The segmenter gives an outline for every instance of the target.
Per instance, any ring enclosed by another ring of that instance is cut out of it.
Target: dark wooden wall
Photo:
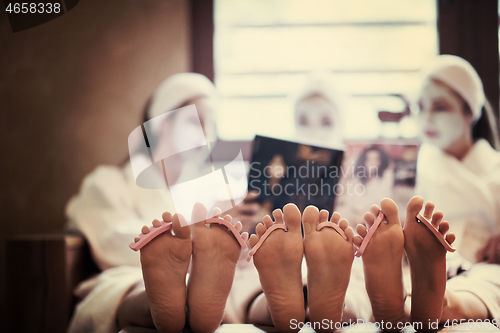
[[[0,323],[5,323],[5,238],[13,235],[59,231],[63,230],[65,205],[71,195],[76,193],[84,176],[101,164],[118,164],[128,157],[127,138],[132,129],[141,123],[145,101],[162,80],[172,74],[191,70],[190,47],[190,4],[188,0],[84,0],[63,16],[42,25],[13,34],[5,11],[0,11],[0,173],[2,177],[0,191]]]
[[[201,73],[213,81],[215,76],[214,69],[214,0],[191,0],[191,9],[190,13],[191,21],[191,64],[193,72]]]
[[[438,0],[438,19],[439,49],[441,54],[453,54],[464,58],[473,65],[482,79],[486,95],[494,108],[498,120],[499,102],[499,60],[498,37],[498,0]]]

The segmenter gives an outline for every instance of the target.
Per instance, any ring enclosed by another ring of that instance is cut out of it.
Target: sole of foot
[[[163,213],[163,221],[172,221],[172,229],[160,235],[141,249],[140,254],[143,276],[150,309],[154,324],[160,332],[180,332],[185,325],[186,289],[185,281],[191,257],[192,249],[189,227],[182,227],[180,222],[181,216],[174,215],[172,219],[171,213]],[[143,234],[150,231],[146,225],[142,230]],[[155,219],[152,226],[159,226],[160,222]]]
[[[204,222],[207,216],[207,210],[202,204],[196,204],[193,211],[192,221],[202,221],[192,225],[192,242],[193,246],[192,263],[187,292],[188,297],[189,320],[191,329],[195,332],[212,332],[216,330],[222,321],[227,298],[231,289],[237,264],[242,248],[227,227],[217,224],[211,224],[207,226]],[[211,217],[220,217],[221,211],[217,208],[211,212]],[[234,226],[239,232],[242,228],[242,224],[238,221]],[[231,216],[227,215],[223,217],[227,222],[232,222]],[[249,235],[245,233],[241,235],[246,239]]]
[[[274,326],[281,332],[295,332],[299,329],[292,329],[290,321],[304,322],[305,318],[304,298],[301,271],[301,266],[304,252],[301,228],[301,213],[295,204],[287,204],[282,211],[278,209],[273,212],[274,222],[269,215],[263,218],[263,223],[258,224],[256,228],[256,235],[251,236],[249,242],[250,247],[254,247],[266,230],[275,224],[285,224],[288,230],[279,229],[272,232],[252,258],[258,273]]]
[[[315,206],[309,206],[304,210],[302,219],[304,228],[304,250],[308,271],[308,303],[311,323],[323,323],[325,319],[330,323],[336,323],[341,321],[345,295],[349,283],[354,254],[353,244],[354,232],[348,225],[347,220],[341,218],[339,213],[333,213],[330,221],[340,227],[344,231],[347,241],[333,228],[326,227],[318,231],[317,227],[319,223],[328,221],[329,213],[326,209],[319,211]],[[335,331],[335,325],[330,325],[317,328],[316,332],[330,332]]]
[[[398,331],[396,327],[401,322],[405,323],[404,300],[404,292],[402,272],[402,261],[404,249],[404,236],[398,215],[398,208],[393,200],[386,198],[381,201],[380,209],[376,204],[372,206],[369,211],[364,215],[365,225],[358,224],[356,230],[358,234],[353,241],[358,248],[367,234],[367,228],[372,226],[381,209],[386,218],[379,226],[373,235],[362,256],[365,278],[366,289],[371,303],[374,317],[377,322],[384,323],[384,331]]]
[[[440,320],[443,308],[443,304],[447,278],[446,271],[446,250],[433,233],[424,225],[416,221],[416,215],[421,211],[424,206],[424,200],[420,197],[414,197],[409,202],[407,208],[407,216],[404,230],[405,242],[405,249],[410,266],[412,286],[411,309],[411,318],[413,322],[422,323],[422,331],[432,331],[430,324]],[[432,202],[428,202],[425,206],[423,214],[451,245],[454,241],[456,236],[452,233],[447,233],[449,229],[449,222],[443,221],[443,213],[439,211],[433,213],[435,207]]]

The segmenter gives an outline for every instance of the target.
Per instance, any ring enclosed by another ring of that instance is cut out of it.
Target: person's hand
[[[483,262],[495,264],[500,264],[500,234],[497,234],[489,239],[487,243],[483,248],[478,251],[477,256],[477,262]]]
[[[247,195],[243,201],[232,209],[226,213],[230,215],[241,222],[243,226],[242,232],[255,233],[255,227],[258,223],[262,221],[263,217],[268,214],[271,214],[271,202],[264,202],[264,204],[261,204],[255,201],[259,195],[257,191],[249,191]]]

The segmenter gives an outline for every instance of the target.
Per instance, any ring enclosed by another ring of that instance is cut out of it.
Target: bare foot
[[[281,229],[272,232],[252,258],[258,271],[262,287],[267,301],[274,326],[281,332],[292,331],[290,322],[293,318],[299,322],[304,322],[305,318],[304,298],[301,271],[301,265],[303,257],[303,243],[301,229],[301,213],[295,204],[287,204],[282,211],[278,209],[273,212],[274,222],[268,215],[263,219],[263,223],[258,224],[256,228],[257,235],[250,236],[250,247],[254,247],[260,238],[274,223],[287,225],[287,232]]]
[[[171,214],[167,212],[162,215],[164,221],[172,221],[172,230],[167,231],[157,237],[152,241],[141,249],[140,253],[142,270],[151,313],[156,328],[161,332],[179,332],[185,327],[186,286],[185,281],[189,265],[192,249],[189,227],[181,227],[177,214],[172,218]],[[149,233],[149,228],[145,225],[142,230],[143,233]],[[153,220],[153,226],[159,226],[161,221]]]
[[[192,242],[193,246],[192,265],[188,286],[188,302],[190,327],[195,332],[214,332],[222,322],[226,302],[232,285],[237,262],[240,256],[241,247],[230,231],[225,226],[214,224],[206,226],[204,222],[200,222],[192,225]],[[192,221],[204,221],[207,215],[207,210],[202,204],[195,204]],[[219,217],[221,209],[214,209],[212,216]],[[234,226],[239,232],[242,228],[241,223],[237,222]],[[229,222],[233,221],[231,216],[227,215],[223,218]],[[243,236],[245,240],[249,235],[244,232]]]
[[[402,273],[402,260],[404,248],[404,236],[398,215],[398,210],[396,204],[390,199],[386,198],[381,201],[381,208],[386,218],[379,226],[372,237],[362,256],[365,278],[366,289],[372,306],[373,313],[375,320],[381,324],[386,331],[397,331],[397,324],[405,322],[404,303],[404,291]],[[372,212],[364,214],[364,219],[369,228],[373,224],[379,212],[379,206],[373,205],[370,210]],[[367,235],[367,228],[359,223],[357,227],[357,232],[359,236],[355,236],[354,242],[356,246],[360,246],[363,238]]]
[[[410,265],[412,286],[411,309],[411,316],[412,322],[422,323],[422,331],[432,331],[430,324],[440,320],[442,312],[447,279],[446,266],[446,250],[433,233],[424,225],[416,221],[416,215],[422,210],[424,200],[420,197],[413,197],[408,204],[407,209],[407,216],[404,230],[405,242],[405,249]],[[433,214],[434,206],[433,202],[428,202],[425,206],[423,216],[429,220],[440,232],[450,244],[455,241],[455,235],[451,233],[446,234],[449,229],[449,223],[445,221],[441,222],[443,218],[443,213],[439,211]]]
[[[303,243],[308,272],[308,300],[311,323],[322,323],[325,318],[330,322],[336,323],[341,321],[345,295],[349,283],[352,263],[354,258],[353,240],[354,236],[353,230],[348,226],[348,222],[344,219],[340,221],[340,214],[335,212],[332,216],[331,222],[338,224],[345,233],[347,241],[333,229],[326,227],[317,232],[317,224],[328,220],[329,214],[327,210],[318,211],[315,206],[308,206],[303,213],[303,221],[305,236]],[[319,332],[336,330],[334,325],[331,330],[315,329]]]

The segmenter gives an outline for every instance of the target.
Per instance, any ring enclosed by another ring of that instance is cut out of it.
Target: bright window
[[[330,72],[335,81],[352,97],[345,125],[347,138],[371,138],[380,136],[381,127],[377,111],[403,111],[404,101],[393,94],[411,96],[418,87],[419,71],[427,60],[438,53],[435,0],[315,0],[311,1],[289,0],[215,0],[215,78],[221,101],[217,116],[219,136],[226,140],[247,140],[258,134],[289,138],[293,133],[293,114],[290,95],[310,72]]]

